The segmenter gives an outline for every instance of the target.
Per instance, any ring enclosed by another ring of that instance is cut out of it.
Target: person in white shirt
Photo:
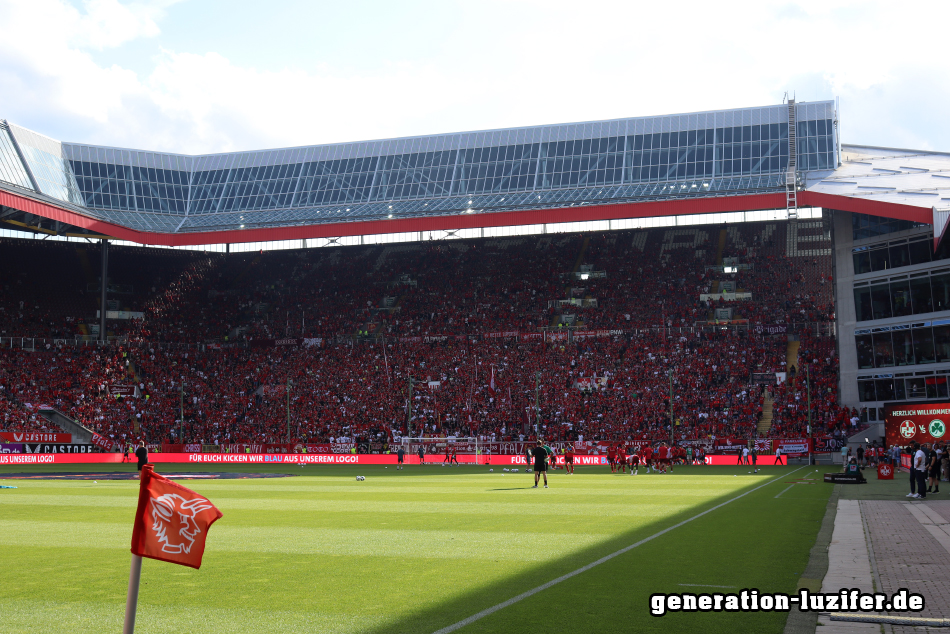
[[[781,447],[777,446],[775,450],[775,460],[774,464],[778,465],[783,464],[782,459],[782,452]]]
[[[916,499],[926,499],[926,493],[927,459],[927,454],[919,444],[915,443],[914,446],[913,471],[917,492],[912,496]]]

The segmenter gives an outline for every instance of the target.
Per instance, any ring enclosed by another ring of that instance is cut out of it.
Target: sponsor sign
[[[323,338],[283,338],[281,339],[260,339],[248,341],[251,347],[263,347],[267,348],[282,347],[305,347],[322,346],[323,342]]]
[[[94,451],[94,446],[87,444],[79,444],[27,443],[23,445],[24,449],[23,453],[30,454],[48,454],[71,453],[90,453]]]
[[[722,465],[737,466],[737,459],[736,455],[719,455],[721,454],[711,455],[707,454],[704,460],[706,465]],[[756,468],[760,468],[775,465],[775,456],[763,455],[757,456]],[[744,464],[743,467],[752,468],[752,464]],[[786,462],[783,457],[782,467]]]
[[[396,465],[397,459],[396,453],[388,454],[246,454],[161,453],[148,456],[151,463],[203,464],[276,464],[297,465],[301,464],[318,465],[349,464],[366,465]],[[83,454],[61,453],[43,454],[0,454],[0,465],[103,463],[123,463],[123,453],[89,453]],[[478,457],[481,464],[489,464],[493,467],[512,465],[526,465],[525,456],[505,454]],[[575,466],[585,466],[606,465],[606,456],[575,456]],[[458,461],[463,464],[476,464],[477,456],[458,454]],[[419,464],[418,456],[408,453],[405,457],[405,464]],[[558,464],[563,464],[563,456],[557,456]],[[439,462],[430,458],[428,462]]]
[[[13,453],[17,454],[24,453],[24,448],[23,444],[0,444],[0,453],[4,454]]]
[[[753,372],[751,382],[754,385],[775,385],[778,381],[775,372]]]
[[[813,438],[814,446],[814,452],[819,453],[834,453],[839,451],[844,441],[831,437]]]
[[[574,331],[573,336],[574,339],[580,339],[596,337],[606,337],[618,335],[623,335],[623,330],[593,330],[591,331]]]
[[[72,443],[72,435],[59,433],[31,432],[0,432],[0,440],[15,443],[37,442],[62,443]]]
[[[809,454],[810,444],[810,439],[775,439],[772,442],[774,448],[780,448],[783,454],[788,456],[797,457]]]
[[[901,403],[885,405],[885,441],[887,445],[905,446],[913,442],[924,444],[941,441],[947,436],[947,428],[950,423],[950,402],[921,404],[915,403]]]

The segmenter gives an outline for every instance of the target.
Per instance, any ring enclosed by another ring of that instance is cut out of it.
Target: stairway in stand
[[[758,422],[757,430],[759,438],[767,435],[772,425],[773,419],[773,413],[774,401],[771,394],[767,391],[764,396],[762,413]]]

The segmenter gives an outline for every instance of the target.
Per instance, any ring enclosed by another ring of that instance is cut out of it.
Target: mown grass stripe
[[[748,495],[804,468],[800,467],[790,473],[774,478],[767,482],[712,507],[674,525],[657,532],[643,539],[582,567],[493,606],[435,632],[434,634],[448,634],[468,625],[507,607],[530,597],[544,590],[583,573],[687,524],[692,522]]]

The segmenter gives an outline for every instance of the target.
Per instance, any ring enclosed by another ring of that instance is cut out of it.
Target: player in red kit
[[[653,466],[653,448],[649,445],[645,445],[642,451],[643,461],[648,473],[650,473]]]
[[[574,474],[574,451],[573,447],[569,445],[565,452],[565,469],[568,474]]]
[[[665,474],[667,465],[669,463],[670,449],[666,445],[662,445],[657,448],[656,457],[655,461],[658,469]]]

